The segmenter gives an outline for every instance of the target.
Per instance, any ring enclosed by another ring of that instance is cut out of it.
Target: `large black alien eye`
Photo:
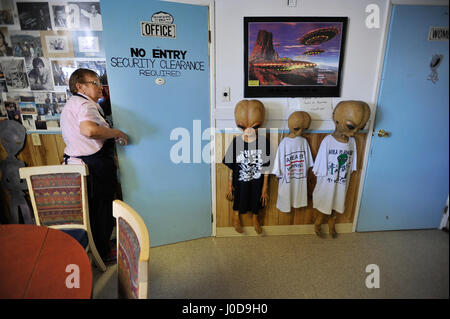
[[[298,131],[300,128],[295,127],[294,130],[294,131]]]
[[[354,130],[355,126],[351,125],[352,124],[348,124],[346,125],[349,130]]]

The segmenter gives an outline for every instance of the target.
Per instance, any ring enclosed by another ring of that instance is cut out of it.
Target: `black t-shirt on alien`
[[[233,210],[237,211],[241,214],[245,213],[249,211],[256,215],[261,207],[262,209],[261,196],[264,179],[264,173],[269,169],[270,163],[270,143],[268,138],[258,135],[255,141],[248,143],[244,141],[241,136],[235,136],[228,149],[222,162],[224,164],[233,171],[233,183],[234,193]]]

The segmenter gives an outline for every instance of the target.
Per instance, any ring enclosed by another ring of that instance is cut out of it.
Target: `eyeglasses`
[[[103,85],[98,81],[88,81],[86,82],[80,82],[82,83],[89,84],[93,84],[98,87],[100,87]]]

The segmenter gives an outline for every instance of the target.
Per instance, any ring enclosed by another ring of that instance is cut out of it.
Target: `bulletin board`
[[[28,133],[60,133],[60,115],[67,100],[71,95],[69,88],[69,77],[78,68],[86,68],[96,71],[104,88],[104,95],[103,100],[109,98],[109,93],[106,72],[106,62],[102,36],[103,32],[101,9],[99,1],[43,1],[39,2],[33,1],[0,0],[0,120],[15,120],[21,123],[26,129]]]

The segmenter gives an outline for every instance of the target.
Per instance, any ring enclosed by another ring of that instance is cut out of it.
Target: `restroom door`
[[[130,1],[108,0],[101,2],[104,41],[107,60],[107,72],[111,96],[114,126],[126,132],[130,138],[130,146],[117,146],[123,199],[142,216],[148,228],[152,246],[167,244],[203,237],[211,236],[211,182],[210,165],[202,154],[203,150],[209,158],[209,134],[201,135],[210,125],[209,32],[209,10],[207,6],[190,5],[158,1],[136,0]]]
[[[449,41],[428,41],[429,27],[447,27],[448,38],[448,7],[430,6],[409,6],[393,5],[374,128],[366,176],[356,230],[365,231],[438,228],[448,195],[449,173]],[[439,80],[434,83],[428,78],[431,73],[430,64],[433,54],[443,54],[444,58],[437,71]],[[390,132],[389,136],[384,135],[380,130]]]

